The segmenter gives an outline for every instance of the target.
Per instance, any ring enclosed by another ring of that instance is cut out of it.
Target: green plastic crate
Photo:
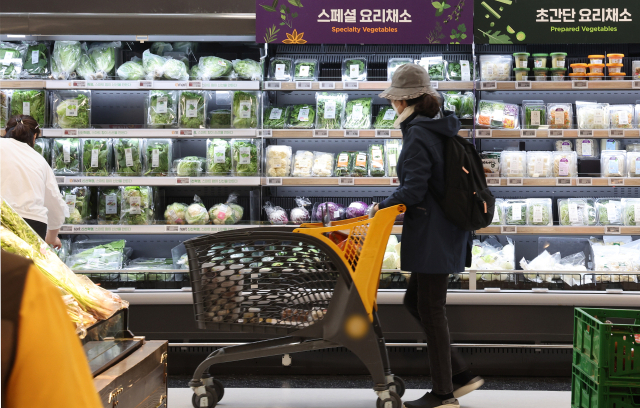
[[[604,385],[598,384],[580,371],[577,367],[573,367],[572,389],[571,408],[640,408],[640,384],[636,384],[637,388],[631,386],[611,385]]]
[[[605,384],[611,382],[635,383],[640,385],[640,311],[634,310],[599,309],[586,309],[576,308],[574,315],[574,364],[594,381],[600,384]],[[620,319],[624,319],[624,323],[620,323]],[[615,323],[605,323],[610,320]]]

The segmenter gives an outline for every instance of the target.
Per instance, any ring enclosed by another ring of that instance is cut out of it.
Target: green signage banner
[[[475,43],[483,44],[570,43],[640,43],[640,0],[520,0],[474,0],[474,35]]]

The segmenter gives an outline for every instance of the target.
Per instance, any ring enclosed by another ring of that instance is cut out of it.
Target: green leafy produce
[[[340,129],[342,124],[342,119],[344,111],[344,106],[347,95],[346,93],[334,93],[322,92],[317,94],[317,118],[316,129]]]
[[[449,91],[443,94],[444,97],[443,108],[450,111],[455,112],[456,116],[460,117],[460,112],[462,109],[462,94],[459,92],[453,91]]]
[[[387,166],[387,177],[397,177],[397,165],[401,151],[401,143],[397,140],[388,140],[386,143],[386,148],[387,158],[386,162]]]
[[[353,169],[352,176],[357,177],[366,177],[367,175],[369,164],[369,158],[367,152],[355,152],[354,156],[355,156]]]
[[[429,63],[428,72],[431,81],[445,81],[445,60],[440,61],[432,61]]]
[[[98,79],[97,69],[94,62],[91,58],[88,52],[86,47],[86,43],[82,43],[82,53],[80,57],[80,61],[76,69],[77,77],[87,80],[93,80]]]
[[[572,199],[566,199],[558,200],[559,221],[561,225],[585,226],[584,225],[590,226],[595,225],[597,221],[596,210],[592,199],[580,199],[574,198]],[[575,222],[571,222],[570,204],[575,204],[578,218]]]
[[[376,129],[393,129],[396,118],[397,120],[397,115],[393,107],[389,106],[383,106],[378,113],[374,122],[373,127]]]
[[[26,56],[23,68],[24,72],[30,75],[37,75],[39,76],[49,74],[48,63],[48,54],[47,45],[43,43],[30,44],[27,49]]]
[[[35,140],[34,149],[48,162],[46,163],[50,163],[51,157],[50,139],[47,139],[39,137]]]
[[[28,115],[33,117],[42,129],[45,125],[45,109],[46,105],[45,90],[14,90],[11,100],[11,115]]]
[[[206,80],[216,79],[229,76],[233,72],[234,65],[228,60],[213,56],[209,56],[207,57],[201,57],[198,66],[198,70],[194,76],[199,79]],[[192,76],[194,73],[192,67]]]
[[[449,80],[454,81],[462,81],[462,71],[460,61],[454,61],[448,63],[447,71]],[[471,79],[472,81],[474,73],[473,64],[469,64],[470,81]]]
[[[65,224],[85,224],[90,219],[91,213],[90,203],[91,191],[89,187],[74,187],[66,186],[61,188],[61,192],[62,196],[69,208],[70,217],[65,218]]]
[[[291,80],[291,74],[292,60],[288,58],[275,58],[270,61],[270,70],[269,74],[271,80]],[[284,65],[282,72],[280,73],[277,72],[277,65]]]
[[[166,52],[171,52],[173,51],[173,47],[170,43],[160,42],[155,42],[151,45],[150,50],[150,52],[157,55],[162,56]]]
[[[294,75],[294,80],[314,80],[314,78],[317,78],[316,70],[317,66],[317,61],[313,60],[298,60],[295,62]]]
[[[80,172],[80,139],[72,138],[57,138],[52,140],[52,167],[55,174],[60,175],[76,174]]]
[[[185,81],[189,79],[189,74],[186,66],[184,62],[176,59],[167,59],[163,67],[164,77],[165,79]]]
[[[175,203],[168,205],[164,213],[164,218],[167,224],[172,225],[182,225],[186,224],[186,213],[188,208],[186,204],[178,203]]]
[[[535,202],[528,204],[527,208],[528,214],[528,225],[537,225],[544,226],[550,224],[551,216],[551,210],[550,206],[545,203],[539,202]],[[541,221],[537,221],[535,218],[535,211],[541,211]]]
[[[121,210],[120,223],[126,225],[145,225],[152,224],[153,220],[153,191],[151,187],[145,186],[128,186],[124,187],[120,187],[121,199]]]
[[[286,109],[282,107],[278,107],[270,106],[265,109],[263,121],[263,128],[268,129],[284,129],[286,120]]]
[[[345,151],[340,153],[337,157],[334,173],[336,177],[347,177],[351,176],[355,162],[356,152],[347,152]]]
[[[224,139],[207,139],[207,175],[212,175],[216,176],[225,175],[229,175],[231,171],[231,150],[229,141]]]
[[[237,204],[237,194],[232,193],[224,204],[222,203],[216,204],[209,209],[209,217],[214,224],[219,225],[232,225],[241,221],[244,213],[243,207]]]
[[[6,79],[9,78],[18,78],[21,73],[23,62],[20,47],[14,44],[4,42],[0,42],[0,78]]]
[[[171,140],[161,139],[149,139],[146,144],[144,158],[144,176],[169,176],[172,154],[172,144]]]
[[[231,111],[227,109],[221,109],[217,110],[209,111],[209,128],[220,129],[231,128]]]
[[[109,176],[109,167],[111,160],[111,139],[82,139],[83,149],[83,169],[86,176]]]
[[[185,217],[188,224],[202,225],[209,224],[210,220],[209,218],[209,214],[206,209],[199,196],[195,195],[194,197],[194,201],[187,209]]]
[[[177,123],[177,91],[171,91],[153,90],[149,92],[148,109],[147,126],[153,128],[168,128],[175,127]]]
[[[100,187],[98,193],[98,209],[97,216],[98,224],[118,224],[120,219],[121,201],[121,193],[119,187]]]
[[[55,41],[52,59],[55,64],[58,74],[54,79],[67,79],[73,76],[75,71],[79,64],[81,55],[82,55],[80,42],[76,41]]]
[[[83,93],[78,93],[71,98],[62,99],[62,95],[58,99],[54,101],[55,112],[54,123],[55,127],[62,128],[90,128],[90,117],[89,113],[91,105],[89,97]]]
[[[118,40],[117,42],[101,43],[95,43],[91,45],[88,53],[96,69],[96,79],[106,79],[110,76],[113,76],[116,62],[116,48],[120,48],[121,44]]]
[[[411,59],[407,59],[409,58],[404,59],[400,58],[393,58],[388,61],[387,68],[387,81],[391,81],[395,72],[399,67],[403,65],[412,63],[414,61]]]
[[[524,106],[525,116],[525,128],[530,129],[537,129],[541,126],[546,125],[546,106],[543,104],[537,105],[532,104]],[[532,116],[536,116],[537,122],[535,125],[532,121]]]
[[[496,200],[494,214],[494,218],[491,225],[501,225],[502,223],[503,217],[503,213],[502,200]]]
[[[465,119],[473,119],[474,115],[475,103],[475,98],[473,92],[465,92],[462,96],[462,104],[460,108],[460,118]]]
[[[121,269],[123,265],[124,259],[125,240],[119,240],[89,248],[81,252],[71,255],[67,261],[70,268],[74,270],[96,270]]]
[[[640,200],[628,200],[625,204],[623,218],[624,216],[623,223],[626,226],[635,226],[640,225],[640,222],[637,222],[636,209],[640,208]]]
[[[198,91],[182,91],[179,98],[180,114],[179,123],[179,127],[184,128],[205,128],[205,93]]]
[[[369,176],[374,177],[385,177],[385,152],[384,145],[380,144],[370,144],[369,147]]]
[[[205,160],[204,158],[195,156],[188,156],[181,159],[177,159],[175,162],[175,172],[177,176],[182,177],[196,177],[200,176],[203,171]]]
[[[306,104],[292,105],[287,111],[288,112],[287,125],[288,128],[305,129],[310,129],[314,127],[315,119],[315,110],[314,106]]]
[[[200,69],[199,65],[193,65],[189,73],[189,79],[193,80],[198,79],[199,79],[200,73]]]
[[[527,217],[527,204],[525,200],[508,200],[504,202],[505,222],[508,225],[526,225]]]
[[[120,80],[140,80],[145,78],[145,71],[141,63],[137,62],[130,61],[126,62],[119,67],[116,72],[117,75]]]
[[[598,199],[596,204],[598,215],[599,224],[604,226],[611,225],[622,225],[622,205],[620,200],[606,199]]]
[[[355,80],[366,80],[367,76],[366,63],[364,59],[348,59],[343,62],[343,74],[342,76],[344,81]],[[357,66],[357,72],[352,70],[352,66]]]
[[[141,139],[133,138],[120,138],[114,139],[115,167],[115,174],[122,176],[142,176],[141,145]]]
[[[358,99],[349,100],[346,105],[344,128],[347,129],[369,129],[371,126],[371,120],[372,98],[360,98]]]
[[[262,75],[262,67],[260,63],[250,59],[246,59],[242,60],[233,60],[233,68],[239,78],[249,80],[260,80]]]
[[[243,177],[244,176],[258,176],[258,165],[259,159],[258,152],[258,148],[252,140],[240,140],[234,139],[232,142],[232,153],[233,173],[237,176]]]
[[[163,77],[163,69],[166,59],[158,55],[153,54],[150,50],[146,50],[143,52],[143,56],[142,60],[144,69],[146,74],[146,79],[151,80],[157,79]]]
[[[9,115],[9,99],[6,91],[0,90],[0,128],[5,128],[8,121]]]
[[[258,102],[258,97],[257,93],[253,93],[240,91],[236,91],[233,93],[232,114],[232,120],[233,128],[240,129],[257,128],[258,124],[258,118],[257,114],[259,105]]]

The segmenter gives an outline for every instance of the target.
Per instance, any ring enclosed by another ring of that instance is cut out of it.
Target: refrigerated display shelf
[[[607,178],[589,177],[567,178],[518,178],[494,177],[488,176],[487,183],[489,187],[543,187],[550,187],[554,186],[565,187],[588,187],[595,186],[599,187],[608,186],[640,186],[640,178]]]
[[[279,90],[283,91],[306,90],[304,91],[313,90],[329,91],[336,90],[359,90],[382,91],[386,89],[391,85],[390,81],[303,81],[292,82],[278,81],[265,81],[263,85],[263,90]],[[436,89],[443,90],[474,90],[474,85],[472,81],[431,81],[432,86]]]
[[[260,227],[260,225],[243,224],[241,225],[70,225],[66,224],[60,227],[60,234],[153,234],[157,235],[166,234],[206,234],[225,231],[241,229]]]
[[[566,226],[492,226],[475,231],[479,235],[498,235],[502,234],[509,235],[640,235],[640,226],[582,226],[578,227]]]
[[[320,132],[316,132],[315,130],[287,129],[272,129],[269,136],[264,134],[265,130],[263,130],[263,135],[266,137],[291,139],[306,138],[390,138],[402,138],[402,134],[400,130],[382,129],[340,130],[320,130]],[[470,131],[468,130],[461,130],[460,134],[466,137]]]
[[[188,138],[188,139],[201,137],[205,138],[244,137],[256,137],[257,133],[257,129],[140,129],[123,129],[119,128],[107,129],[65,129],[43,128],[41,136],[51,138],[66,138],[70,137],[97,138],[110,137],[117,138],[121,137],[134,138],[159,138],[163,137],[174,138]]]
[[[89,89],[112,90],[150,90],[154,89],[167,90],[193,89],[216,90],[260,90],[260,81],[175,81],[167,80],[155,81],[147,80],[131,81],[109,80],[100,80],[94,81],[88,80],[48,80],[39,82],[45,82],[44,86],[47,89]],[[23,81],[11,81],[14,82],[25,82]]]
[[[0,89],[45,89],[46,84],[46,80],[0,80]]]
[[[476,129],[475,134],[476,138],[530,138],[577,138],[581,137],[596,138],[636,138],[640,137],[640,129],[600,129],[594,130],[562,129],[519,129]]]
[[[577,81],[572,81],[568,80],[562,81],[537,81],[478,81],[476,89],[483,91],[492,91],[490,90],[504,91],[551,90],[549,91],[572,90],[619,90],[640,89],[640,80],[611,80],[589,81],[585,80]]]
[[[263,177],[261,184],[267,186],[398,186],[399,182],[397,177],[281,177]]]
[[[220,185],[225,186],[261,186],[261,177],[123,177],[119,176],[111,177],[94,177],[72,176],[65,177],[57,175],[56,179],[59,185],[80,186],[141,186],[178,186],[191,185],[216,186]]]

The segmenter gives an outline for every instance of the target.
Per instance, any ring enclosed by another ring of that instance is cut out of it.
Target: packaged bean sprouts
[[[402,142],[399,140],[387,140],[385,143],[386,161],[386,165],[387,177],[397,177],[397,165],[398,161],[402,148]]]
[[[601,173],[603,177],[625,177],[626,173],[625,171],[626,161],[626,151],[618,150],[612,150],[610,151],[603,151],[601,155]]]
[[[640,198],[622,198],[623,214],[623,224],[626,226],[640,226]]]
[[[552,152],[536,151],[527,152],[527,176],[534,178],[547,177],[551,177]]]
[[[512,55],[480,55],[480,61],[481,75],[480,77],[482,81],[509,81],[512,67]]]
[[[525,177],[526,172],[525,167],[527,160],[527,152],[523,151],[503,151],[501,154],[501,173],[500,171],[502,177]]]
[[[309,151],[300,150],[296,151],[293,163],[292,176],[295,177],[312,177],[312,168],[314,161],[314,154]]]
[[[555,151],[573,151],[573,142],[569,140],[557,140],[555,143]]]
[[[553,160],[552,177],[578,177],[577,164],[577,156],[576,152],[553,152]]]
[[[620,147],[620,141],[617,139],[601,139],[600,142],[600,149],[601,151],[610,150],[621,150]]]
[[[640,152],[627,152],[627,165],[628,177],[640,177]]]
[[[595,139],[588,138],[590,139],[576,139],[576,152],[579,158],[599,158],[600,154],[598,145]]]
[[[291,170],[291,162],[292,150],[290,146],[278,145],[269,145],[266,150],[266,175],[269,177],[289,177]]]
[[[527,225],[542,226],[553,226],[552,200],[549,198],[539,198],[533,199],[527,199]]]
[[[576,103],[577,113],[578,129],[609,129],[609,122],[607,119],[609,116],[609,104],[605,103],[586,103],[578,101]]]
[[[600,198],[596,200],[596,208],[598,215],[598,224],[603,226],[616,225],[622,225],[622,203],[620,199]]]
[[[594,205],[593,200],[580,198],[569,198],[567,199],[558,199],[558,204],[559,224],[565,226],[594,226],[597,222],[597,213]]]
[[[333,175],[334,159],[334,153],[314,152],[314,156],[312,170],[312,176],[317,177],[330,177]]]
[[[634,106],[630,104],[625,105],[611,105],[609,109],[610,115],[610,129],[629,129],[634,128]]]
[[[550,129],[571,129],[573,122],[573,111],[572,104],[560,103],[548,103],[547,106],[547,122]]]
[[[527,221],[527,199],[514,199],[512,200],[505,200],[503,204],[504,220],[505,225],[526,225]]]

